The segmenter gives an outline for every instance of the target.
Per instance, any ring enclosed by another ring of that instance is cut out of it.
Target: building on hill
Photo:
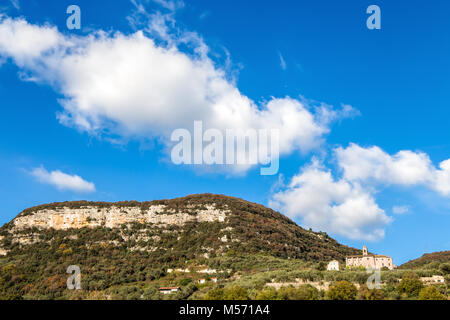
[[[328,263],[327,270],[334,270],[338,271],[340,266],[338,261],[337,260],[333,260]]]
[[[346,257],[346,267],[362,267],[367,268],[380,269],[386,267],[391,270],[395,269],[391,257],[385,255],[381,255],[369,254],[366,246],[363,246],[363,255],[349,256]]]
[[[177,287],[161,287],[159,288],[159,292],[163,293],[164,294],[170,294],[175,293],[181,290],[180,287],[176,286]]]
[[[430,277],[421,277],[421,281],[425,284],[444,284],[445,282],[445,278],[442,276],[438,275],[434,275]]]

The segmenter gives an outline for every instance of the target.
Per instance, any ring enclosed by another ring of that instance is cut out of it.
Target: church
[[[385,255],[381,255],[369,254],[366,246],[363,246],[363,254],[354,256],[346,256],[346,267],[357,267],[361,266],[365,268],[382,269],[380,268],[386,267],[390,270],[394,270],[394,265],[391,257]]]

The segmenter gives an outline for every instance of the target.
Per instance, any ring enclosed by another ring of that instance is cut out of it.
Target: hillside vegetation
[[[421,291],[423,297],[446,297],[447,285],[437,287],[437,291],[417,287],[417,279],[402,281],[411,271],[382,271],[382,280],[385,286],[383,290],[371,291],[364,285],[369,275],[365,270],[325,271],[326,263],[333,258],[343,262],[346,255],[362,254],[359,250],[342,245],[324,233],[305,230],[283,215],[261,205],[223,195],[201,194],[176,199],[145,202],[130,201],[113,203],[80,201],[46,204],[25,210],[9,223],[0,228],[0,265],[0,299],[294,299],[387,298],[391,299],[417,298]],[[41,219],[49,216],[48,221],[62,221],[79,209],[84,220],[74,228],[56,229]],[[81,290],[68,290],[66,282],[68,277],[67,268],[74,265],[81,269]],[[415,272],[414,277],[447,274],[445,270],[422,269]],[[106,220],[92,221],[96,219],[115,219],[114,214],[128,222],[113,228],[106,227]],[[179,286],[181,291],[165,295],[159,292],[158,287]],[[152,221],[164,221],[164,223],[147,223],[145,219],[150,214],[155,216]],[[411,291],[407,285],[411,283],[415,291]],[[351,295],[341,295],[342,289]],[[151,206],[160,206],[155,212]],[[195,219],[202,214],[203,220]],[[39,214],[39,220],[32,220]],[[136,221],[127,218],[138,217]],[[212,217],[208,221],[208,211]]]
[[[432,269],[437,267],[443,264],[450,264],[450,251],[443,251],[439,252],[427,253],[416,259],[411,260],[401,265],[399,268],[404,269]]]

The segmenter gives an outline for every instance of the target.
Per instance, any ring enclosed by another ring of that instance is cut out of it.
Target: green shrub
[[[300,285],[297,289],[297,295],[299,299],[297,300],[318,300],[320,295],[318,289],[310,285]]]
[[[357,289],[354,284],[351,283],[347,281],[343,280],[335,283],[332,285],[330,287],[326,294],[326,298],[330,300],[355,300],[356,298],[357,293]]]
[[[229,287],[224,290],[224,294],[223,296],[224,300],[248,300],[249,298],[247,291],[245,288],[238,286],[231,286],[233,287]]]
[[[363,300],[383,300],[385,295],[384,296],[384,291],[380,289],[369,289],[366,285],[362,285],[359,290],[358,295],[358,299]]]
[[[409,272],[411,273],[405,273],[402,278],[402,279],[397,287],[397,291],[401,294],[404,294],[409,297],[416,297],[418,296],[420,291],[423,287],[423,283],[420,280],[416,273]]]
[[[326,263],[322,261],[318,263],[317,268],[318,271],[325,271],[327,267]]]
[[[222,288],[215,288],[211,290],[207,292],[207,293],[204,297],[205,300],[224,300],[224,289]]]
[[[419,300],[447,300],[447,298],[442,294],[439,291],[436,287],[432,286],[428,286],[421,289],[419,293]]]
[[[271,287],[267,287],[257,293],[255,300],[278,300],[278,294],[276,290],[277,289],[275,289]]]
[[[439,268],[441,272],[445,275],[450,274],[450,263],[442,263]]]
[[[180,285],[178,286],[186,286],[191,283],[192,283],[192,279],[188,278],[184,278],[180,280],[178,284]]]

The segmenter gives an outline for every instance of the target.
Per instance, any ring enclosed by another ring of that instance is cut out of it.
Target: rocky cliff
[[[240,199],[221,195],[202,194],[167,200],[156,200],[147,202],[127,201],[114,203],[79,201],[46,204],[26,209],[9,223],[0,228],[0,254],[4,255],[20,251],[25,246],[42,243],[50,245],[62,239],[69,244],[84,238],[84,246],[91,248],[100,243],[106,244],[132,251],[159,252],[164,256],[206,256],[212,253],[224,255],[227,251],[253,253],[265,252],[274,256],[312,260],[343,259],[348,254],[358,254],[358,250],[341,245],[324,233],[304,230],[289,219],[281,214],[263,206]]]
[[[105,296],[127,294],[138,287],[176,284],[187,276],[194,281],[207,277],[216,277],[225,281],[232,281],[242,274],[252,274],[255,270],[276,271],[281,267],[290,272],[297,272],[300,266],[310,268],[319,262],[334,259],[343,260],[346,255],[360,254],[360,251],[340,244],[325,233],[305,230],[285,216],[264,206],[228,196],[209,194],[200,194],[175,199],[144,202],[130,201],[112,203],[80,201],[45,204],[23,210],[17,217],[0,228],[0,299],[82,297],[86,299],[100,291]],[[83,287],[87,291],[71,292],[66,288],[67,268],[74,265],[82,270]]]
[[[23,230],[31,227],[35,227],[39,229],[53,229],[60,230],[101,227],[112,228],[117,228],[125,224],[135,223],[155,225],[159,226],[176,225],[181,226],[188,222],[224,222],[227,214],[231,211],[224,209],[217,209],[215,204],[206,205],[204,209],[197,209],[193,215],[194,206],[188,207],[184,210],[178,211],[174,209],[168,209],[166,205],[150,205],[148,209],[142,209],[138,207],[120,206],[113,204],[108,207],[99,207],[87,203],[85,207],[75,208],[70,207],[70,204],[61,203],[54,206],[56,207],[49,209],[38,209],[26,215],[20,215],[12,221],[13,225],[11,231]]]

